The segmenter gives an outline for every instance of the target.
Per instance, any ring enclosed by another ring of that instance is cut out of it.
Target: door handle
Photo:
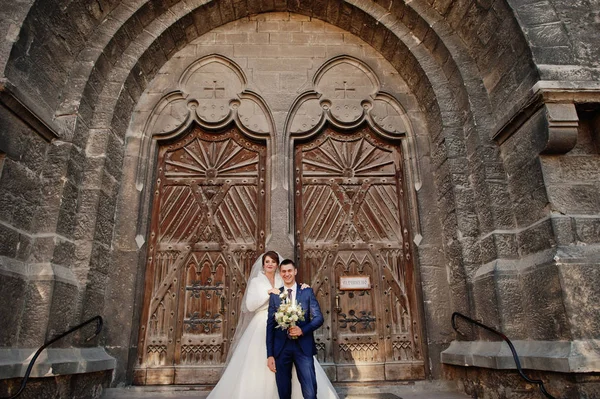
[[[336,305],[334,309],[336,313],[341,313],[341,309],[342,310],[339,304],[339,299],[340,299],[339,295],[336,295],[335,300],[336,298]]]

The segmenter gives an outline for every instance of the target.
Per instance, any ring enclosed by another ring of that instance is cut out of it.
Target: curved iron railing
[[[539,380],[535,380],[530,378],[523,373],[518,355],[514,346],[508,337],[504,334],[471,318],[462,314],[458,312],[454,312],[451,318],[451,322],[453,329],[461,335],[465,335],[460,331],[456,325],[456,317],[459,317],[477,326],[495,334],[499,336],[506,342],[510,349],[518,372],[523,379],[529,383],[538,385],[540,390],[547,398],[552,399],[557,399],[547,392],[544,386],[543,381]]]
[[[28,381],[30,374],[35,363],[42,351],[55,342],[61,339],[79,329],[95,321],[97,321],[96,329],[93,335],[87,338],[84,342],[87,342],[94,338],[101,332],[103,325],[103,321],[102,317],[98,315],[76,326],[65,332],[46,342],[37,350],[35,354],[32,358],[29,364],[25,374],[21,383],[20,389],[13,395],[9,397],[1,398],[0,399],[13,399],[19,396],[23,391]]]

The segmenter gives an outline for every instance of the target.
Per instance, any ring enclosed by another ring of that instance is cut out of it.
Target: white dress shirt
[[[284,284],[284,291],[287,295],[288,291],[288,289],[292,289],[291,295],[289,298],[290,302],[292,302],[295,300],[296,296],[296,294],[297,284],[292,285],[294,286],[288,287]]]

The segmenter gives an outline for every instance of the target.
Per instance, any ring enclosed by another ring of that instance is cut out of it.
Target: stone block
[[[85,287],[85,290],[82,294],[82,301],[83,317],[84,319],[98,315],[104,314],[104,310],[107,285],[109,280],[107,275],[95,270],[91,270],[88,275],[88,280]]]
[[[577,156],[573,157],[559,157],[560,169],[560,175],[562,181],[571,182],[576,181],[584,183],[594,183],[600,181],[600,159],[595,156]]]
[[[4,191],[10,192],[12,196],[21,199],[27,199],[39,197],[39,186],[40,184],[39,177],[33,174],[30,170],[20,163],[16,162],[9,158],[5,158],[3,164],[2,174],[0,177],[0,188]]]
[[[78,201],[79,207],[79,211],[77,215],[74,233],[74,238],[78,240],[89,240],[93,239],[93,235],[97,209],[96,210],[100,190],[96,189],[84,189],[80,191],[80,195]]]
[[[36,221],[35,218],[36,212],[38,208],[37,203],[39,200],[39,193],[38,196],[32,197],[27,197],[27,199],[22,199],[18,201],[18,206],[14,207],[12,218],[12,225],[16,228],[22,231],[27,232],[33,232],[35,229],[35,225]]]
[[[593,299],[599,296],[600,277],[600,270],[596,264],[579,264],[567,263],[557,265],[560,275],[561,286],[563,293],[566,316],[568,320],[571,334],[574,339],[598,339],[598,331],[600,331],[600,318],[597,317],[600,312],[600,305]]]
[[[444,254],[443,250],[440,246],[431,244],[421,244],[416,248],[420,266],[422,267],[426,265],[426,266],[431,267],[444,267]]]
[[[552,215],[551,219],[554,233],[556,241],[559,246],[566,245],[570,245],[576,243],[576,238],[574,230],[574,224],[572,218],[568,217],[562,217],[558,215]]]
[[[0,224],[0,256],[5,256],[11,258],[15,258],[17,254],[18,249],[20,240],[19,238],[20,234],[18,231],[3,224]]]
[[[496,283],[494,274],[485,274],[474,279],[472,284],[473,290],[473,298],[475,313],[474,318],[484,324],[496,329],[501,329],[501,322],[502,318],[498,306],[496,291]],[[482,339],[491,338],[493,337],[489,334],[479,330],[477,332]]]
[[[451,334],[451,328],[448,322],[450,319],[452,309],[448,305],[447,301],[451,301],[448,281],[447,272],[445,267],[422,267],[421,272],[423,284],[422,286],[426,323],[428,331],[427,335],[429,342],[446,342]]]
[[[21,316],[24,304],[25,298],[24,294],[27,284],[25,276],[11,272],[10,267],[5,263],[9,262],[0,257],[0,291],[4,298],[10,298],[10,300],[4,300],[0,306],[0,323],[3,327],[0,330],[0,347],[9,347],[16,346],[18,337]]]
[[[0,189],[0,220],[7,223],[12,223],[12,214],[14,205],[16,202],[15,198],[10,192]]]
[[[307,76],[303,74],[289,73],[280,73],[280,89],[286,92],[292,92],[296,93],[300,92],[303,88],[307,87],[309,83]]]
[[[56,227],[56,232],[66,237],[70,238],[74,237],[76,225],[76,219],[78,208],[78,199],[79,193],[77,187],[69,182],[65,182],[62,194],[61,208],[58,215]]]
[[[527,338],[534,340],[562,340],[570,338],[570,333],[564,307],[560,275],[556,266],[552,265],[539,265],[531,268],[521,275],[521,281],[523,293],[524,309],[527,315],[527,321],[526,325],[528,330]]]
[[[539,160],[533,159],[530,162],[523,166],[521,170],[527,170],[528,173],[524,173],[512,172],[508,179],[511,198],[518,199],[531,195],[532,192],[544,187],[544,176]]]
[[[440,196],[438,200],[438,206],[441,214],[444,219],[450,213],[455,211],[456,207],[454,196],[454,190],[451,190],[446,193]]]
[[[117,180],[121,180],[122,169],[124,153],[124,146],[121,138],[111,133],[108,138],[107,148],[106,149],[107,153],[107,157],[105,165],[106,171],[109,174]]]
[[[92,251],[90,257],[90,269],[106,275],[109,273],[110,267],[110,261],[112,254],[111,248],[100,243],[94,242],[92,247]]]
[[[249,58],[247,68],[254,70],[259,70],[262,72],[283,72],[306,73],[305,71],[314,68],[314,61],[310,59],[304,59],[258,58]]]
[[[524,26],[533,26],[546,24],[554,22],[559,22],[559,18],[553,6],[549,1],[540,1],[530,4],[524,4],[518,7],[517,10],[519,17],[522,21]]]
[[[69,240],[65,240],[63,237],[56,236],[55,240],[55,244],[53,254],[51,261],[52,263],[68,267],[73,263],[75,255],[76,247],[75,243]]]
[[[519,245],[519,253],[523,256],[539,252],[552,247],[556,245],[556,242],[552,228],[552,223],[550,220],[546,220],[523,230],[517,234],[517,241]]]
[[[470,237],[460,239],[463,253],[463,257],[462,259],[465,264],[475,265],[477,266],[472,267],[476,270],[481,263],[481,251],[480,242],[476,238]]]
[[[596,218],[586,218],[574,217],[576,237],[577,241],[583,243],[588,244],[596,244],[600,243],[600,219]]]
[[[570,42],[566,31],[562,22],[541,24],[537,26],[523,28],[529,41],[535,44],[536,47],[547,47],[570,46]]]
[[[423,239],[423,243],[428,245],[441,242],[442,230],[441,231],[440,217],[436,208],[435,202],[431,200],[432,195],[423,194],[423,197],[427,197],[427,199],[419,203],[419,212],[421,232]]]
[[[484,264],[488,263],[492,261],[498,257],[497,248],[495,244],[495,236],[492,234],[484,237],[479,242],[481,254],[481,263]]]
[[[117,101],[115,113],[111,122],[111,126],[112,130],[120,140],[124,140],[125,135],[129,126],[131,114],[133,113],[134,101],[130,95],[126,91],[122,91]]]
[[[457,226],[461,237],[467,237],[471,238],[479,236],[480,232],[479,225],[479,219],[475,213],[469,213],[464,210],[458,212],[457,217]]]
[[[111,259],[111,266],[109,272],[105,297],[105,304],[104,314],[106,318],[106,328],[104,335],[109,346],[121,346],[125,347],[129,345],[132,334],[136,335],[139,324],[141,308],[136,305],[137,301],[143,298],[136,298],[137,294],[143,292],[145,269],[145,258],[144,253],[140,253],[136,250],[128,251],[115,250]]]
[[[500,317],[502,318],[502,331],[512,339],[526,339],[528,336],[527,325],[528,327],[528,316],[525,311],[523,293],[519,275],[513,271],[504,271],[500,269],[496,276],[497,296]]]
[[[30,280],[27,285],[23,293],[24,301],[23,311],[20,326],[18,345],[22,347],[39,347],[45,342],[53,290],[53,281],[49,280]]]
[[[53,174],[54,179],[62,179],[63,177],[69,180],[73,185],[77,186],[81,185],[84,179],[85,152],[81,149],[79,147],[73,146],[69,154],[69,160],[66,165],[67,167],[66,172],[63,172],[64,169],[57,169]],[[64,173],[64,176],[57,176],[60,172]]]
[[[555,66],[567,65],[571,65],[573,62],[573,52],[571,47],[566,45],[561,46],[533,47],[531,50],[534,56],[535,61],[539,64],[549,64],[554,66],[557,68],[557,73],[560,69]],[[551,76],[543,72],[542,77],[550,80]]]
[[[563,214],[596,214],[600,208],[600,197],[598,194],[598,186],[595,184],[577,184],[573,183],[568,185],[563,184],[555,186],[551,185],[547,186],[548,198],[553,209]]]
[[[111,370],[115,367],[116,363],[115,359],[109,356],[104,349],[99,347],[83,348],[57,348],[51,347],[42,352],[31,371],[32,385],[35,385],[37,379],[41,377],[53,376],[56,380],[69,375],[92,373],[103,370]],[[33,356],[35,349],[29,348],[19,348],[15,349],[0,349],[1,358],[0,367],[0,376],[2,379],[19,377],[24,375],[30,358]],[[89,395],[92,391],[84,391]],[[45,397],[60,397],[58,396],[42,396]],[[68,395],[70,398],[75,396]]]
[[[435,169],[440,168],[448,158],[445,140],[443,138],[441,141],[436,143],[432,143],[431,147],[431,160],[432,164]]]
[[[98,212],[96,216],[96,222],[95,227],[94,240],[110,247],[114,225],[116,197],[107,195],[101,192],[98,203]]]
[[[593,363],[597,361],[597,353],[590,353],[589,349],[594,345],[590,342],[580,341],[515,340],[511,340],[518,355],[523,369],[528,370],[525,374],[535,379],[531,374],[533,370],[543,370],[561,373],[578,373],[594,369]],[[465,366],[483,367],[489,369],[497,369],[504,370],[516,368],[512,353],[506,342],[501,341],[489,342],[481,341],[467,342],[453,341],[448,349],[443,352],[441,358],[443,363]],[[532,396],[515,396],[509,392],[507,397],[519,397],[528,398]],[[513,381],[509,386],[514,387],[523,382]],[[558,375],[547,379],[554,382]],[[519,388],[518,392],[527,392]],[[565,396],[574,399],[577,396]],[[489,386],[485,391],[490,392]],[[496,381],[492,386],[498,385]]]
[[[78,317],[81,312],[81,293],[78,287],[71,281],[67,281],[57,278],[53,282],[52,301],[48,315],[46,338],[49,339],[65,331],[79,323]],[[69,342],[73,342],[74,337],[72,336],[56,344],[56,346],[68,346]]]
[[[523,197],[514,199],[513,207],[517,226],[522,228],[530,225],[548,216],[547,204],[548,206],[548,200],[545,188],[539,187]]]
[[[497,256],[500,258],[514,258],[518,256],[518,249],[517,244],[516,235],[511,233],[493,233],[494,240],[494,244],[496,248]]]

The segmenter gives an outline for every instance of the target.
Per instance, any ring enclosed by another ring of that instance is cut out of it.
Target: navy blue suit
[[[287,331],[278,328],[274,316],[281,302],[280,296],[274,294],[270,295],[267,324],[267,357],[274,356],[276,365],[276,381],[280,399],[291,399],[291,381],[292,365],[295,365],[302,392],[304,399],[316,399],[317,387],[313,356],[317,354],[316,346],[314,340],[313,332],[323,324],[324,320],[317,300],[312,288],[301,289],[298,283],[296,290],[296,301],[303,307],[305,320],[298,322],[297,326],[301,328],[303,335],[295,339],[288,338]],[[283,287],[279,290],[283,293]]]

